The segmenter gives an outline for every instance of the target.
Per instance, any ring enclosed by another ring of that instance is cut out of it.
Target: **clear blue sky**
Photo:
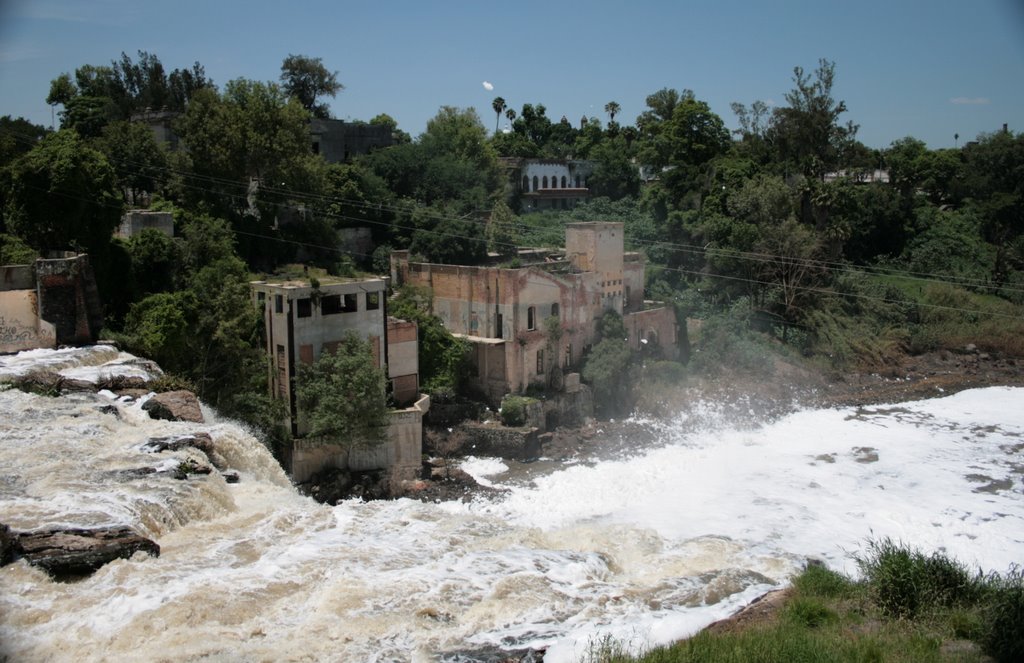
[[[555,122],[564,114],[575,124],[583,114],[606,118],[602,107],[612,99],[621,105],[620,121],[631,123],[644,108],[645,96],[664,87],[694,89],[733,128],[737,123],[728,103],[761,100],[782,105],[796,64],[813,71],[820,57],[836,61],[835,97],[847,101],[847,118],[860,125],[859,139],[872,148],[911,134],[934,148],[952,146],[957,132],[961,143],[1007,124],[1013,132],[1024,132],[1024,0],[906,0],[657,2],[640,0],[574,2],[375,0],[360,2],[229,0],[154,2],[143,0],[0,0],[0,112],[49,125],[51,108],[44,103],[50,80],[83,64],[108,64],[123,51],[134,57],[139,49],[158,55],[167,70],[200,61],[218,86],[236,77],[277,81],[282,59],[290,53],[320,57],[346,87],[330,105],[335,117],[366,120],[384,111],[415,137],[441,106],[476,107],[486,127],[494,128],[491,100],[499,94],[517,111],[525,103],[543,103]]]

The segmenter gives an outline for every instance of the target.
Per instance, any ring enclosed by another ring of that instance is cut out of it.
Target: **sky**
[[[857,137],[870,148],[883,148],[905,135],[921,139],[932,148],[952,147],[1007,125],[1012,132],[1024,132],[1024,0],[831,0],[604,1],[575,2],[412,0],[266,2],[229,0],[154,2],[146,0],[0,0],[0,115],[22,116],[49,127],[52,110],[45,102],[51,79],[85,64],[105,65],[125,51],[136,60],[139,49],[158,55],[167,71],[199,61],[218,86],[236,78],[277,81],[282,60],[291,53],[320,58],[346,88],[330,101],[331,113],[340,119],[367,120],[382,112],[394,117],[402,129],[417,137],[441,106],[476,107],[485,126],[493,130],[497,119],[490,104],[499,95],[518,112],[524,103],[543,104],[553,122],[565,116],[576,126],[583,115],[607,119],[603,106],[613,100],[620,105],[619,123],[632,123],[645,108],[645,97],[663,88],[691,89],[733,128],[739,126],[729,102],[783,104],[797,65],[812,72],[822,58],[835,62],[834,98],[845,101],[849,111],[840,118],[860,125]]]

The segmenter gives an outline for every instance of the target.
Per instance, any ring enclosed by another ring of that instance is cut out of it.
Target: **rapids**
[[[162,554],[115,561],[77,583],[58,583],[21,561],[0,569],[0,655],[12,660],[416,661],[473,660],[474,652],[549,647],[545,661],[579,661],[590,644],[610,636],[636,649],[686,636],[781,584],[814,556],[834,568],[855,573],[853,557],[868,537],[893,537],[929,550],[940,549],[984,570],[1003,570],[1024,557],[1021,451],[1024,445],[1024,389],[990,388],[927,401],[875,407],[800,411],[754,428],[716,421],[633,422],[658,432],[658,442],[609,459],[577,464],[527,479],[515,479],[511,461],[469,458],[463,468],[507,492],[497,499],[429,504],[406,500],[323,506],[297,494],[267,451],[245,429],[231,422],[196,424],[150,420],[140,406],[105,392],[53,398],[0,390],[0,521],[18,529],[125,524],[158,541]],[[193,451],[146,453],[148,438],[206,431],[242,481],[229,485],[217,474],[182,481],[132,470],[173,467]],[[113,356],[49,359],[60,371],[101,372]],[[0,358],[0,373],[13,371],[14,358]]]

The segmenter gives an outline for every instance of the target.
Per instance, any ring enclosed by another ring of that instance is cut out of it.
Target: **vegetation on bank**
[[[1004,574],[992,573],[985,575],[939,553],[929,554],[889,539],[870,542],[866,552],[857,560],[863,579],[853,580],[819,565],[812,565],[794,579],[788,597],[764,618],[731,628],[708,629],[685,641],[635,657],[625,655],[615,642],[597,643],[585,660],[589,663],[685,663],[702,661],[720,663],[756,661],[766,663],[861,661],[893,662],[926,661],[993,661],[1010,663],[1024,660],[1024,573],[1016,566]]]

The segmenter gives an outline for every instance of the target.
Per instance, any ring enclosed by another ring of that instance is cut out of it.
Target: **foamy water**
[[[0,391],[0,521],[21,529],[54,525],[129,524],[159,542],[163,554],[116,561],[79,583],[55,583],[23,561],[0,569],[0,651],[14,660],[273,660],[422,661],[455,660],[459,652],[548,646],[547,661],[577,661],[590,643],[609,635],[638,648],[683,637],[787,580],[812,555],[841,570],[854,571],[851,557],[869,536],[887,536],[950,553],[970,563],[1000,571],[1024,557],[1024,511],[1019,456],[1024,440],[1024,390],[992,388],[935,400],[878,408],[802,411],[752,430],[734,430],[724,423],[694,432],[682,422],[663,424],[661,444],[615,460],[571,466],[522,486],[507,481],[509,461],[469,458],[462,468],[508,491],[497,501],[427,504],[407,500],[322,506],[298,495],[259,443],[231,422],[204,425],[151,421],[139,407],[98,394],[56,399]],[[243,479],[231,486],[216,474],[182,481],[123,472],[142,467],[170,467],[194,451],[151,454],[142,449],[149,437],[209,432],[218,450]],[[116,403],[120,418],[99,409]]]

